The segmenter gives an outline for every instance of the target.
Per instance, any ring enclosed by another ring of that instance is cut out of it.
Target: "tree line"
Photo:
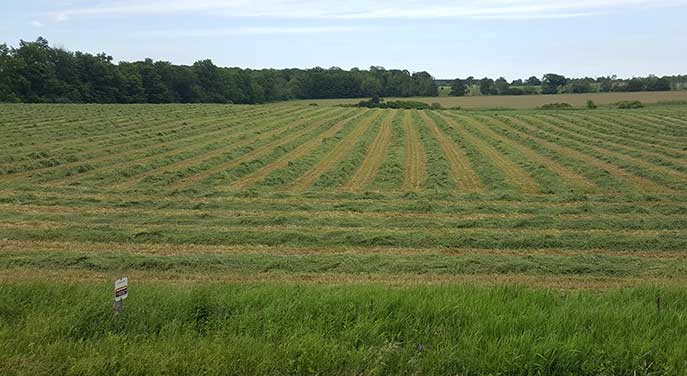
[[[687,76],[641,77],[622,79],[615,76],[592,78],[571,78],[551,73],[543,76],[509,81],[502,77],[495,80],[487,77],[479,79],[473,77],[451,80],[435,80],[428,72],[414,72],[373,66],[366,70],[354,68],[347,71],[337,67],[304,69],[266,69],[258,70],[218,67],[210,60],[200,60],[189,66],[148,59],[142,61],[113,63],[113,58],[105,53],[95,54],[68,51],[62,48],[50,46],[46,39],[40,37],[34,41],[20,41],[17,48],[0,43],[0,102],[59,103],[234,103],[251,104],[296,99],[314,99],[337,98],[439,96],[439,85],[450,85],[450,95],[506,95],[683,90],[687,88]]]
[[[603,92],[625,92],[687,90],[687,75],[669,76],[658,77],[651,75],[647,77],[635,77],[628,79],[624,79],[612,76],[593,78],[588,77],[582,78],[569,78],[559,74],[549,73],[540,78],[533,76],[525,80],[519,79],[509,82],[503,76],[495,80],[487,77],[480,79],[469,77],[465,79],[443,80],[437,80],[438,84],[450,86],[450,95],[454,96],[477,95],[518,95]]]
[[[97,103],[233,103],[252,104],[294,99],[351,98],[381,96],[389,97],[438,96],[438,88],[432,76],[426,72],[410,72],[406,70],[388,70],[381,67],[372,67],[368,70],[352,69],[348,71],[336,67],[305,69],[266,69],[258,70],[218,67],[210,60],[200,60],[189,66],[172,64],[168,62],[148,59],[142,61],[113,63],[113,58],[103,53],[95,55],[81,52],[71,52],[64,49],[50,46],[46,39],[40,37],[35,41],[21,41],[17,48],[0,43],[0,102]]]

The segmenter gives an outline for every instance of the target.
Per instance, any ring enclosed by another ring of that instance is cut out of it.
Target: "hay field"
[[[433,111],[365,109],[285,104],[263,105],[0,105],[0,374],[188,373],[201,370],[208,374],[378,374],[403,373],[476,374],[560,374],[563,370],[581,374],[685,374],[687,349],[687,153],[687,106],[654,107],[635,110],[506,111]],[[111,281],[123,275],[129,276],[131,290],[124,315],[111,316]]]

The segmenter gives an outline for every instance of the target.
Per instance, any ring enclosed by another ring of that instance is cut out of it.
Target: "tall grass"
[[[654,289],[614,290],[601,293],[581,291],[572,292],[516,287],[483,288],[464,286],[395,288],[378,286],[251,285],[193,285],[141,284],[131,280],[130,295],[122,314],[115,316],[111,309],[111,284],[8,284],[0,287],[0,374],[9,375],[126,374],[205,374],[209,375],[284,374],[337,374],[586,375],[680,375],[687,372],[685,361],[687,354],[687,317],[687,289]]]

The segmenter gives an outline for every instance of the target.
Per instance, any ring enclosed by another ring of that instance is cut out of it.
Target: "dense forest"
[[[386,70],[380,67],[373,67],[368,70],[354,69],[347,71],[338,68],[288,69],[277,70],[273,69],[256,70],[218,67],[209,60],[199,61],[190,66],[176,65],[166,62],[147,59],[143,61],[113,63],[113,58],[105,54],[94,55],[80,52],[71,52],[61,48],[51,47],[43,37],[33,42],[20,41],[18,49],[0,44],[0,101],[9,102],[100,103],[260,103],[292,99],[345,98],[376,96],[398,97],[439,95],[433,76],[425,72],[411,73],[405,70]]]
[[[545,74],[542,79],[534,77],[509,81],[502,77],[497,79],[469,77],[465,79],[435,80],[429,73],[371,67],[367,70],[353,69],[347,71],[336,67],[304,69],[265,69],[259,70],[217,67],[211,60],[201,60],[189,66],[148,59],[142,61],[113,63],[113,58],[103,53],[95,55],[81,52],[73,52],[49,45],[46,39],[40,37],[34,42],[21,41],[17,48],[0,43],[0,102],[106,103],[261,103],[293,99],[439,96],[439,86],[448,87],[447,95],[509,95],[630,91],[658,91],[687,89],[687,76],[648,77],[625,79],[615,77],[583,78],[569,78],[556,74]]]

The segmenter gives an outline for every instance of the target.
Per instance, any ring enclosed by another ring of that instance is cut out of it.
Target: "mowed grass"
[[[285,104],[262,105],[1,105],[0,113],[0,374],[336,374],[681,375],[686,373],[687,285],[687,106],[654,106],[636,110],[589,110],[433,111],[365,109]],[[128,275],[132,291],[124,313],[115,317],[111,310],[112,281]]]
[[[645,104],[656,104],[660,102],[682,102],[687,101],[687,91],[647,92],[615,93],[595,93],[573,94],[538,95],[500,96],[471,96],[457,97],[447,96],[447,91],[443,91],[439,97],[388,98],[385,100],[403,100],[420,101],[428,104],[439,103],[445,108],[480,109],[534,109],[550,103],[567,103],[577,107],[584,107],[589,99],[594,101],[597,105],[604,106],[621,101],[640,101]],[[325,106],[348,104],[354,104],[370,98],[348,98],[342,99],[301,100],[288,102],[297,105],[305,105],[313,103]]]

